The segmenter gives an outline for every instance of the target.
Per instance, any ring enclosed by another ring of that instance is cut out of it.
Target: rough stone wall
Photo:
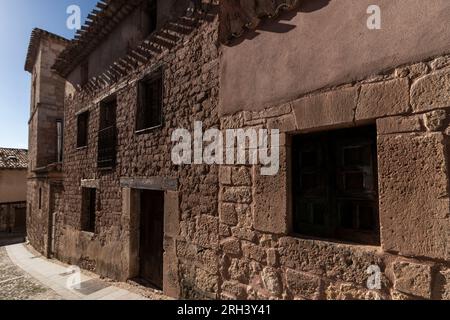
[[[221,252],[220,277],[220,298],[241,299],[273,298],[278,299],[449,299],[450,242],[449,189],[450,55],[394,69],[362,81],[342,86],[327,91],[311,93],[297,100],[259,112],[241,112],[221,119],[221,129],[240,128],[257,128],[280,129],[282,136],[280,145],[281,161],[280,175],[273,177],[262,177],[256,167],[226,166],[220,168],[220,248]],[[291,236],[290,135],[367,124],[376,122],[378,131],[379,187],[382,247],[371,247],[297,238]],[[374,264],[382,270],[382,290],[367,290],[368,268]]]
[[[170,273],[165,281],[165,291],[172,290],[170,295],[197,298],[217,298],[219,277],[218,264],[218,168],[204,165],[180,167],[171,164],[171,136],[174,129],[181,128],[192,129],[195,120],[203,120],[205,127],[219,126],[217,111],[218,89],[218,23],[216,17],[213,22],[203,23],[178,41],[174,47],[161,53],[117,83],[94,92],[81,91],[66,99],[64,182],[64,198],[58,222],[58,242],[57,256],[67,262],[77,264],[103,275],[117,279],[126,280],[130,273],[130,239],[136,227],[132,225],[131,216],[123,202],[129,195],[129,190],[120,185],[121,178],[136,179],[154,177],[178,179],[178,192],[166,192],[166,205],[172,213],[170,222],[166,222],[165,257],[165,264]],[[137,100],[137,81],[161,63],[163,67],[164,81],[164,106],[163,110],[164,124],[161,128],[139,134],[135,134],[135,111]],[[98,171],[97,166],[97,136],[99,125],[99,113],[98,102],[113,93],[117,95],[117,122],[118,134],[117,165],[113,171]],[[82,180],[91,181],[98,190],[97,225],[95,234],[80,232]],[[88,148],[76,149],[76,114],[83,110],[90,110]]]
[[[219,120],[217,112],[219,83],[218,76],[217,22],[204,24],[178,42],[172,49],[164,51],[117,83],[92,92],[87,90],[68,95],[66,101],[65,136],[64,191],[57,220],[57,256],[62,260],[119,280],[126,280],[131,273],[132,237],[136,231],[129,202],[134,195],[121,181],[125,178],[136,181],[160,178],[177,180],[177,191],[166,190],[166,207],[165,268],[164,290],[172,296],[188,298],[265,299],[450,299],[449,214],[449,172],[448,161],[450,57],[443,57],[395,69],[359,82],[309,94],[294,101],[259,112],[241,112]],[[382,234],[382,247],[372,247],[290,237],[290,134],[353,126],[368,123],[377,123],[380,191],[380,211]],[[176,128],[192,129],[195,120],[204,120],[204,127],[237,128],[262,127],[280,129],[283,134],[281,145],[281,171],[277,177],[261,177],[257,167],[241,166],[173,166],[170,157],[172,131]],[[164,65],[164,126],[140,135],[135,133],[135,110],[137,99],[137,81],[160,63]],[[98,101],[116,93],[118,137],[117,167],[112,171],[98,171],[97,166],[97,138],[99,123]],[[81,186],[98,188],[97,225],[95,234],[81,232]],[[88,148],[76,149],[76,114],[85,110],[90,111]],[[382,290],[368,290],[366,284],[368,279],[367,268],[375,264],[382,270]],[[36,244],[45,245],[44,241],[35,239]]]
[[[32,86],[31,112],[29,123],[29,161],[27,191],[27,233],[28,239],[35,249],[44,255],[48,255],[49,243],[50,211],[51,205],[50,201],[54,195],[51,185],[54,181],[60,180],[60,166],[56,165],[58,161],[57,152],[57,120],[64,120],[64,110],[65,80],[52,71],[53,64],[60,52],[64,49],[64,45],[58,40],[42,37],[40,41],[39,52],[34,65],[32,76],[35,82]],[[39,189],[42,190],[41,206],[39,209]],[[37,174],[37,169],[44,170]]]
[[[46,179],[34,179],[28,181],[27,202],[28,206],[27,210],[27,235],[28,239],[34,248],[42,254],[46,254],[48,242],[49,222],[49,215],[48,217],[49,209],[49,185]],[[39,190],[41,190],[41,207],[39,207]]]

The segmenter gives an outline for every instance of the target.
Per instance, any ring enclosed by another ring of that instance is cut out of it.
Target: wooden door
[[[140,236],[140,278],[159,289],[162,289],[163,285],[163,250],[164,228],[164,192],[160,191],[155,191],[143,190],[141,193]]]
[[[26,231],[26,208],[16,208],[15,211],[15,215],[14,232],[21,233],[25,233]]]

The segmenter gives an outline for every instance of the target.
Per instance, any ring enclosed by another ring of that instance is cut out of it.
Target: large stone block
[[[176,256],[176,246],[174,240],[166,239],[166,248],[163,259],[164,267],[163,288],[164,294],[175,299],[180,297],[181,291],[179,283],[178,268],[178,260]]]
[[[412,256],[427,257],[437,259],[449,259],[448,245],[449,241],[449,215],[450,211],[448,189],[448,169],[447,156],[448,152],[444,136],[439,133],[429,133],[427,134],[408,134],[379,136],[378,143],[379,173],[380,216],[382,236],[382,245],[384,250],[399,253],[406,256]]]
[[[444,70],[429,75],[419,79],[411,86],[411,102],[414,112],[421,112],[436,109],[450,107],[450,69],[444,69]]]
[[[345,125],[352,124],[354,119],[354,109],[356,108],[358,97],[358,90],[355,86],[351,88],[346,88],[320,94],[303,98],[293,102],[293,108],[297,124],[297,129],[304,130],[331,127],[337,125]]]
[[[399,79],[372,84],[362,85],[357,109],[356,112],[356,120],[367,120],[390,115],[395,115],[407,113],[410,109],[409,102],[409,83],[408,79]]]
[[[306,273],[298,272],[288,269],[285,274],[286,278],[286,283],[289,290],[294,297],[299,297],[307,299],[315,299],[319,297],[320,291],[321,282],[319,277],[311,275]]]
[[[223,189],[222,196],[222,200],[226,202],[237,203],[243,203],[248,204],[252,202],[252,191],[251,187],[224,187]]]
[[[382,118],[377,120],[377,130],[378,134],[406,133],[413,132],[418,132],[422,131],[421,120],[419,116],[393,116],[395,117]]]
[[[362,284],[366,284],[369,277],[367,270],[373,265],[378,265],[383,271],[385,264],[382,256],[377,248],[373,248],[327,242],[323,241],[298,239],[291,237],[284,237],[279,240],[278,246],[280,265],[284,267],[297,271],[326,278],[339,280],[345,282]]]
[[[236,226],[238,223],[238,216],[236,208],[236,204],[230,203],[222,203],[220,206],[219,217],[220,215],[220,222],[224,224],[232,226]]]
[[[379,292],[358,287],[353,284],[349,283],[331,283],[325,291],[326,299],[329,300],[382,300],[383,296]]]
[[[164,231],[166,236],[172,237],[174,238],[178,237],[180,230],[180,220],[179,197],[179,193],[177,192],[167,191],[165,194],[164,210],[165,214]]]
[[[395,277],[394,288],[399,291],[408,294],[418,297],[423,298],[430,299],[432,291],[431,292],[432,286],[432,267],[428,265],[425,265],[403,261],[395,263],[393,268]]]
[[[287,164],[288,160],[289,148],[280,149],[280,168],[279,173],[275,176],[263,176],[259,174],[259,169],[255,168],[256,172],[254,176],[255,181],[254,204],[254,228],[259,231],[277,234],[287,234],[289,222],[289,193]]]

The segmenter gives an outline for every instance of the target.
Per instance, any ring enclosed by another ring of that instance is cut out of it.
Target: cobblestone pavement
[[[97,275],[84,271],[79,274],[79,285],[72,288],[67,287],[68,280],[74,275],[67,270],[69,266],[55,260],[48,260],[20,241],[15,244],[5,246],[0,239],[0,300],[165,300],[169,299],[160,292],[149,288],[145,288],[133,282],[123,283],[116,282],[106,279],[102,279]]]
[[[57,294],[34,279],[29,275],[23,271],[12,262],[7,253],[5,247],[0,247],[0,300],[61,300],[62,298]]]

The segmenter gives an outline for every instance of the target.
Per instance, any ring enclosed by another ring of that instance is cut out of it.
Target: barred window
[[[139,97],[136,115],[136,130],[140,131],[157,127],[162,125],[162,107],[163,85],[162,72],[161,70],[140,81],[138,92]]]
[[[100,120],[98,138],[98,168],[105,169],[110,169],[114,167],[116,163],[117,143],[117,130],[116,123],[117,101],[116,96],[111,96],[100,103]]]
[[[322,133],[296,136],[293,141],[293,184],[294,232],[301,235],[354,242],[362,244],[380,245],[380,231],[378,205],[376,128],[372,126],[326,132]]]

